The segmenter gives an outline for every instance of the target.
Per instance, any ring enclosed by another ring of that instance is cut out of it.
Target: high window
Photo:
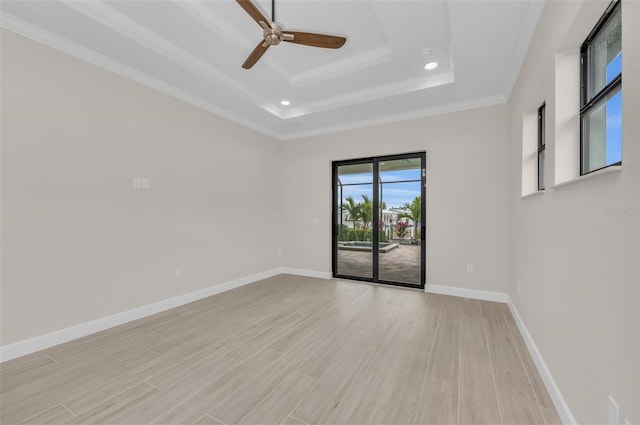
[[[581,47],[581,176],[612,165],[622,164],[622,55],[621,32],[621,5],[619,0],[615,0],[609,6]]]
[[[538,135],[538,190],[545,190],[544,177],[545,147],[545,102],[538,109],[538,122],[537,120]]]

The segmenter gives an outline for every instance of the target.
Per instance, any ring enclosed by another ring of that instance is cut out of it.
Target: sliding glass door
[[[373,279],[373,236],[371,226],[373,219],[373,162],[360,163],[356,162],[335,166],[340,202],[338,209],[333,209],[337,212],[338,218],[337,237],[338,241],[336,247],[337,260],[334,274],[368,279]]]
[[[333,163],[333,276],[338,277],[424,288],[425,264],[424,224],[425,220],[425,152],[418,153],[340,161]]]

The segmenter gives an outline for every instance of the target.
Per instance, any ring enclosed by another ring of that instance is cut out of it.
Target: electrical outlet
[[[149,189],[150,187],[150,180],[147,178],[142,178],[141,185],[143,189]]]
[[[319,224],[319,217],[313,217],[312,222],[315,225]]]
[[[521,283],[519,282],[517,282],[517,293],[520,294],[521,292]]]
[[[474,268],[472,264],[467,264],[466,268],[466,272],[468,273],[472,273],[474,272]]]
[[[279,257],[283,256],[282,255],[282,249],[277,249],[276,251],[276,255]]]
[[[175,280],[176,279],[181,279],[182,274],[181,269],[182,268],[175,268],[174,273]]]
[[[619,425],[619,407],[615,400],[610,396],[608,398],[608,425]]]
[[[142,182],[141,178],[137,177],[134,177],[133,180],[133,188],[134,188],[138,189],[142,187]]]

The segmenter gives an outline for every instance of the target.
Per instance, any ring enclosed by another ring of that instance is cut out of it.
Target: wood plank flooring
[[[281,275],[0,364],[0,423],[5,424],[198,424],[221,425],[283,424],[294,425],[351,424],[365,425],[446,424],[559,424],[559,418],[507,306],[502,304],[430,294],[420,291],[339,280],[324,280],[287,275]]]

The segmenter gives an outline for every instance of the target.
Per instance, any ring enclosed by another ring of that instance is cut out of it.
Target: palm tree
[[[386,203],[384,201],[380,201],[379,204],[378,226],[379,230],[379,237],[381,241],[386,239],[386,235],[383,234],[384,226],[385,225],[383,217],[383,212],[387,207]],[[382,238],[384,237],[385,239]]]
[[[357,205],[361,205],[360,213],[360,217],[364,223],[363,225],[364,231],[363,236],[363,240],[366,239],[367,232],[368,228],[368,224],[373,221],[373,205],[369,197],[363,194],[362,197],[364,202]]]
[[[347,220],[352,221],[353,225],[355,239],[358,240],[356,228],[356,223],[361,217],[361,204],[356,204],[352,196],[350,196],[345,198],[347,203],[342,206],[343,209],[347,211],[348,215]]]
[[[418,231],[421,221],[421,214],[422,210],[421,205],[421,196],[416,196],[411,203],[406,203],[403,207],[404,209],[409,211],[409,213],[405,213],[399,214],[398,218],[407,218],[413,221],[416,229],[415,237],[418,239]]]

